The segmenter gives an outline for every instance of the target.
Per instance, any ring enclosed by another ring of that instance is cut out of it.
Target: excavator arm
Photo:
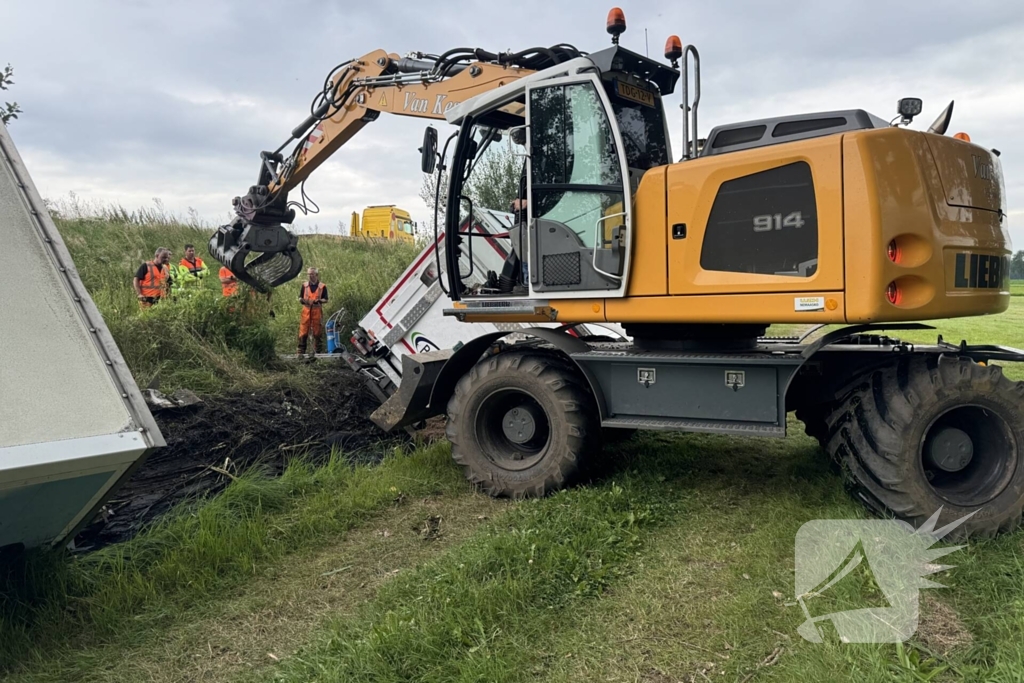
[[[305,210],[305,193],[302,202],[289,201],[288,195],[318,167],[382,112],[432,119],[444,119],[446,111],[472,97],[494,89],[546,67],[580,56],[580,52],[568,44],[545,48],[535,48],[516,53],[491,53],[479,49],[459,48],[438,56],[415,53],[405,58],[379,50],[338,65],[327,77],[324,88],[312,102],[310,116],[292,130],[290,138],[275,150],[262,152],[258,182],[243,196],[233,198],[235,220],[219,228],[209,242],[209,253],[233,272],[237,278],[261,292],[297,277],[303,266],[297,236],[284,226],[295,219],[295,205]]]

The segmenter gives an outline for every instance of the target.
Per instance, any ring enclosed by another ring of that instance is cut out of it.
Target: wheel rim
[[[950,409],[936,418],[925,433],[920,451],[920,461],[929,484],[938,496],[952,504],[967,507],[982,505],[996,497],[1007,487],[1017,467],[1017,445],[1012,431],[1006,421],[992,410],[976,405],[966,405]]]
[[[492,392],[480,403],[474,422],[476,436],[483,454],[498,467],[512,471],[528,469],[541,460],[546,452],[550,438],[550,420],[545,410],[532,394],[517,388],[506,388]]]

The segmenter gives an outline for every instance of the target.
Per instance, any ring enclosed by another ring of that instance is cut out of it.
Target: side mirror
[[[419,150],[421,154],[421,169],[424,174],[432,174],[435,170],[437,151],[437,130],[431,126],[425,128],[422,146]]]

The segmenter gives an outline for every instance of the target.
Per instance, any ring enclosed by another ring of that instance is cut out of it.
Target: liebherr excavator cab
[[[668,132],[661,99],[674,91],[679,71],[616,46],[600,52],[570,60],[463,103],[449,111],[448,121],[460,126],[452,167],[446,216],[449,287],[457,300],[554,297],[584,298],[619,297],[626,294],[634,238],[630,226],[635,224],[633,198],[646,171],[670,164]],[[461,249],[472,249],[472,235],[458,233],[456,220],[473,208],[462,192],[473,173],[475,161],[508,133],[523,162],[517,226],[510,231],[511,253],[503,288],[464,289],[456,262]]]

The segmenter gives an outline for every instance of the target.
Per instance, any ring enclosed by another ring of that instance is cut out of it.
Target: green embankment
[[[206,245],[212,230],[206,226],[186,224],[158,210],[133,212],[112,208],[98,216],[57,214],[57,223],[81,275],[139,383],[144,387],[158,374],[162,389],[173,389],[182,386],[206,393],[296,379],[266,370],[276,353],[295,353],[299,313],[298,282],[286,284],[274,292],[270,302],[242,291],[234,302],[223,299],[217,273],[220,265],[206,254]],[[343,329],[350,330],[411,261],[417,249],[411,245],[340,239],[329,235],[302,236],[302,251],[307,265],[318,267],[332,297],[324,316],[344,308]],[[173,250],[172,264],[178,264],[186,244],[192,242],[211,270],[200,291],[140,314],[130,282],[139,264],[151,258],[157,246]]]
[[[647,433],[598,457],[588,483],[547,499],[497,505],[473,519],[426,517],[411,532],[401,511],[435,500],[469,501],[479,497],[462,480],[443,443],[390,458],[375,468],[350,468],[340,459],[317,471],[296,464],[278,481],[246,476],[210,503],[168,521],[131,542],[83,557],[43,557],[8,573],[0,604],[0,668],[15,681],[253,680],[392,681],[702,681],[894,681],[1024,680],[1024,532],[975,543],[942,561],[958,567],[934,578],[950,588],[927,591],[919,631],[908,644],[846,645],[831,637],[822,644],[805,643],[795,631],[804,616],[793,601],[793,536],[808,520],[866,516],[846,494],[818,448],[792,419],[787,440],[762,440]],[[222,313],[215,302],[178,322],[172,307],[139,317],[125,282],[136,260],[163,243],[198,239],[188,227],[63,222],[62,227],[84,276],[119,336],[159,324],[186,331]],[[133,369],[143,380],[159,370],[165,384],[269,382],[258,360],[274,346],[290,352],[297,305],[274,303],[278,318],[268,323],[258,302],[238,329],[259,329],[243,343],[233,333],[169,346],[174,359],[167,363],[146,347],[125,350]],[[384,257],[400,272],[399,254],[380,255],[379,247],[315,238],[306,241],[307,260],[320,266],[335,298],[336,282],[352,283],[352,317],[398,274],[379,274]],[[939,323],[946,338],[1024,347],[1024,298],[1015,295],[1007,314]],[[880,597],[869,577],[855,577],[828,602],[829,611],[876,605]],[[313,613],[319,617],[290,627],[269,607],[284,587],[279,579],[308,565],[317,569],[289,593],[282,614]],[[408,544],[433,544],[450,523],[481,527],[429,556]],[[338,610],[324,604],[328,589],[360,599]],[[376,552],[361,552],[353,528],[375,539]],[[179,366],[191,358],[202,372],[187,375]],[[1008,375],[1024,380],[1021,368],[1007,368]]]

